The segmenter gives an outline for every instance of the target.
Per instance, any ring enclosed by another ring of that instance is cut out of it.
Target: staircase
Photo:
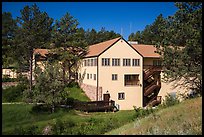
[[[157,105],[161,103],[161,97],[159,96],[157,96],[161,87],[161,77],[160,79],[161,67],[159,66],[152,66],[150,67],[144,71],[143,72],[143,76],[144,76],[143,80],[144,86],[144,107],[147,106],[153,106]]]

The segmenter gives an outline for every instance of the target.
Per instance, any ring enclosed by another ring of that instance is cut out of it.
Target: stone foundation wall
[[[90,99],[92,101],[96,101],[97,100],[96,97],[97,87],[95,86],[85,84],[81,83],[80,86],[85,93]],[[102,100],[102,87],[99,87],[98,94],[98,100]]]

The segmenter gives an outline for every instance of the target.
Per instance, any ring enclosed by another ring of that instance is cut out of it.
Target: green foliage
[[[18,126],[19,127],[15,127],[14,131],[12,131],[11,136],[14,132],[15,134],[13,135],[37,135],[41,134],[38,128],[38,126],[34,125],[30,125],[26,127]]]
[[[162,102],[162,107],[167,107],[175,105],[179,103],[180,102],[177,97],[170,94],[167,94],[165,97],[163,104]]]
[[[33,62],[33,50],[37,48],[41,48],[46,47],[45,45],[50,42],[49,41],[51,36],[51,32],[53,20],[54,19],[50,18],[46,12],[41,12],[39,8],[35,3],[34,5],[30,6],[26,6],[19,12],[21,13],[20,17],[17,17],[18,29],[17,27],[15,38],[15,48],[14,56],[16,57],[15,60],[17,60],[19,68],[17,68],[21,71],[24,71],[21,69],[25,66],[30,69],[30,90],[32,90],[32,78],[33,72],[32,68]]]
[[[45,68],[46,69],[42,71],[40,68],[36,69],[36,74],[35,72],[36,78],[36,82],[33,93],[33,101],[37,103],[44,103],[52,108],[52,111],[54,111],[54,108],[61,102],[63,98],[62,95],[64,87],[64,85],[61,78],[62,73],[60,69],[58,62],[57,64],[46,64]]]
[[[149,108],[144,109],[140,107],[133,106],[135,111],[135,118],[139,118],[144,117],[154,112],[155,110],[154,111],[152,107],[147,107]]]
[[[77,28],[78,24],[79,24],[77,20],[72,16],[68,13],[67,13],[59,20],[61,21],[56,20],[56,21],[53,28],[52,37],[52,48],[53,48],[50,54],[50,58],[53,58],[55,55],[55,60],[62,62],[61,65],[62,70],[63,74],[62,76],[64,84],[72,82],[72,78],[74,78],[78,68],[77,63],[84,55],[86,52],[86,48],[87,44],[85,40],[85,33],[83,29],[81,28]]]
[[[14,58],[13,54],[15,51],[14,47],[13,49],[14,43],[14,37],[16,33],[15,31],[17,27],[16,20],[13,19],[11,13],[9,12],[3,12],[2,15],[2,61],[3,65],[2,63],[3,68],[8,67],[12,64],[14,63],[13,56]]]
[[[27,86],[23,84],[19,84],[16,86],[12,86],[5,89],[2,88],[2,101],[5,102],[22,102],[23,94],[24,91],[26,90]]]
[[[98,32],[94,29],[89,30],[89,28],[85,33],[85,37],[88,45],[91,45],[102,42],[112,39],[122,36],[120,34],[116,33],[113,31],[108,31],[104,29],[106,28],[102,27],[100,31],[98,31]]]

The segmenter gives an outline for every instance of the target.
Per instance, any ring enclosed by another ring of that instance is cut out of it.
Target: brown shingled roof
[[[39,54],[44,57],[46,56],[47,53],[48,55],[48,49],[34,49],[33,55],[34,54]]]
[[[144,57],[148,57],[157,58],[162,57],[157,53],[155,53],[156,49],[157,48],[152,45],[148,45],[136,44],[132,44],[132,47],[136,50]]]
[[[121,38],[122,37],[119,37],[117,38],[103,42],[89,46],[87,54],[85,57],[98,56],[99,55],[104,51],[111,46]]]

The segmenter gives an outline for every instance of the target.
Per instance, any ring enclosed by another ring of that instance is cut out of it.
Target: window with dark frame
[[[96,80],[96,74],[94,74],[94,80]]]
[[[161,66],[162,65],[162,61],[160,60],[153,60],[153,66]]]
[[[102,58],[102,66],[110,66],[110,58]]]
[[[118,80],[118,75],[116,74],[112,74],[112,80]]]
[[[122,93],[118,93],[118,100],[124,100],[125,98],[125,93],[123,91]]]
[[[139,85],[139,74],[132,74],[130,75],[124,75],[124,85],[126,86],[130,86]]]
[[[123,59],[123,66],[131,66],[131,59]]]
[[[89,79],[89,74],[87,72],[87,79]]]
[[[112,66],[120,66],[120,59],[118,58],[112,58]]]
[[[140,59],[132,59],[132,66],[140,66]]]

